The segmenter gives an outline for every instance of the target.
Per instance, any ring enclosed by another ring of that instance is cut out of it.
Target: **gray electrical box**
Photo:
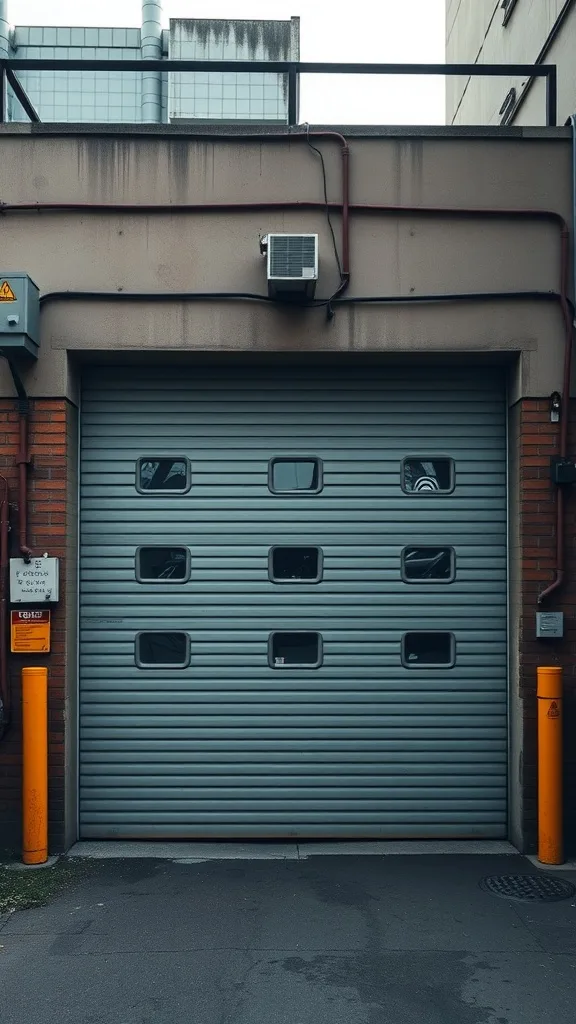
[[[20,354],[37,358],[39,345],[39,289],[29,276],[21,272],[0,272],[0,349],[7,350],[8,354]]]
[[[563,638],[564,634],[564,613],[560,612],[540,612],[536,614],[536,637],[544,639],[556,639]]]

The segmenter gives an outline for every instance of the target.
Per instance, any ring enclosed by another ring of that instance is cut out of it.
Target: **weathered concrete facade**
[[[571,221],[571,145],[567,130],[462,135],[457,131],[363,136],[361,131],[345,132],[350,148],[351,279],[346,298],[373,297],[374,303],[338,305],[331,320],[324,308],[290,309],[243,299],[209,299],[205,293],[266,294],[265,266],[259,251],[259,238],[271,231],[319,232],[321,267],[318,297],[333,295],[339,280],[325,211],[320,163],[303,139],[204,136],[166,130],[162,134],[7,128],[1,133],[0,194],[3,203],[1,271],[23,270],[37,282],[44,297],[39,362],[23,371],[23,380],[37,408],[63,413],[70,428],[61,452],[67,492],[55,484],[53,513],[65,516],[68,545],[62,632],[51,657],[53,724],[64,733],[62,774],[54,782],[53,848],[69,845],[75,838],[76,567],[75,563],[76,421],[80,377],[95,361],[161,361],[192,367],[209,358],[263,360],[281,367],[285,360],[378,360],[466,361],[508,367],[510,409],[511,601],[511,839],[522,847],[534,843],[534,664],[541,652],[533,640],[536,587],[553,579],[554,497],[547,457],[556,451],[558,428],[551,424],[547,405],[552,391],[561,391],[565,332],[559,301],[562,223]],[[339,242],[342,195],[340,146],[335,139],[318,140],[326,162],[332,222]],[[19,748],[14,734],[9,748],[0,742],[0,764],[14,778]],[[545,654],[573,667],[572,632]],[[33,541],[43,550],[52,550],[51,531],[38,522]],[[3,407],[10,417],[12,384],[4,371],[1,380]],[[569,608],[576,595],[570,583],[556,606]],[[17,820],[17,786],[4,813]],[[29,203],[47,204],[39,211],[10,208]],[[409,302],[418,296],[441,297],[441,301]],[[5,448],[5,465],[11,466],[12,449]]]

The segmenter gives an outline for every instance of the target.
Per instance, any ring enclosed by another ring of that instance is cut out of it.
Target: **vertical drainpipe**
[[[143,60],[162,60],[162,9],[161,0],[142,0],[141,52]],[[142,77],[142,93],[141,106],[142,122],[149,123],[162,123],[162,72],[143,72]]]

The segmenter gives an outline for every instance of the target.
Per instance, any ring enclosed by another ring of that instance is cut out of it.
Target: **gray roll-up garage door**
[[[239,372],[113,368],[88,374],[83,391],[81,526],[81,830],[84,837],[503,837],[506,833],[507,702],[506,689],[506,476],[504,391],[495,371],[419,368],[416,359],[411,366],[362,373],[315,370]]]

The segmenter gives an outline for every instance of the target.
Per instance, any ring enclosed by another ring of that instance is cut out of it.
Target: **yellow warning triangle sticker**
[[[16,296],[8,281],[4,280],[0,286],[0,302],[11,302],[16,301]]]

